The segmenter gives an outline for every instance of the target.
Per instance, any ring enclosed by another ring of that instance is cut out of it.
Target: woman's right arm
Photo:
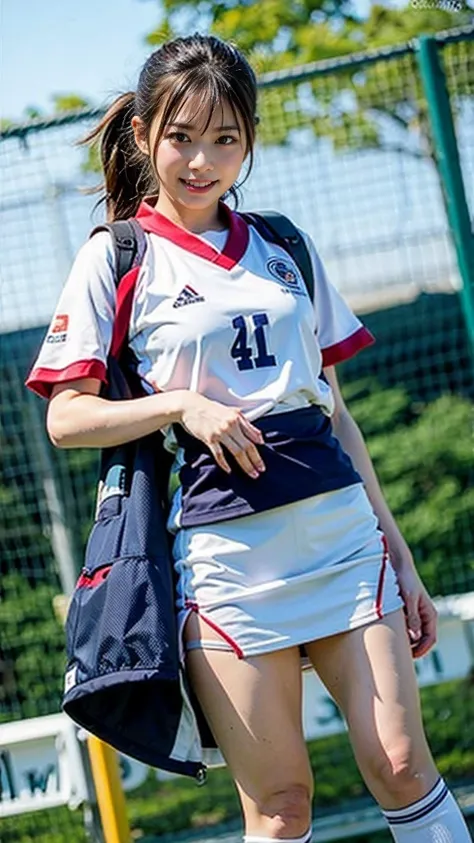
[[[55,385],[49,402],[47,416],[47,430],[52,443],[59,448],[69,448],[94,447],[101,448],[119,445],[147,435],[171,423],[180,421],[186,399],[191,394],[184,390],[179,390],[154,394],[131,400],[112,401],[99,397],[101,382],[93,378],[84,378]]]
[[[97,447],[102,448],[119,445],[145,436],[170,424],[179,422],[194,436],[207,445],[218,465],[229,474],[231,469],[224,455],[223,446],[233,454],[238,464],[249,476],[256,478],[265,467],[256,446],[263,443],[262,433],[247,420],[240,410],[234,407],[228,407],[189,390],[172,390],[130,400],[112,401],[99,397],[101,382],[93,377],[54,385],[48,407],[47,420],[47,432],[53,444],[61,448]]]

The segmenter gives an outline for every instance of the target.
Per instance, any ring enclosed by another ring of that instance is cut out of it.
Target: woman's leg
[[[352,744],[358,765],[368,787],[382,808],[386,810],[392,833],[397,841],[442,841],[446,843],[465,843],[470,837],[458,808],[441,781],[425,738],[422,722],[416,678],[403,612],[399,610],[368,626],[306,644],[307,653],[323,682],[340,707],[346,719]],[[435,829],[441,829],[437,838]]]
[[[187,667],[189,678],[238,789],[245,820],[246,840],[293,840],[303,843],[310,839],[311,807],[313,788],[312,775],[302,730],[301,715],[302,680],[298,648],[289,648],[273,653],[239,660],[234,653],[210,649],[194,649],[187,653]],[[186,623],[185,640],[207,639],[222,640],[196,616],[192,615]]]

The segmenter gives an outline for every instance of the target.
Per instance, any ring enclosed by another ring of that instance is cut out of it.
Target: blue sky
[[[51,110],[51,94],[58,92],[74,92],[98,102],[108,99],[117,91],[134,86],[137,73],[150,49],[144,42],[144,38],[157,24],[160,18],[160,0],[48,0],[1,0],[2,54],[0,72],[0,106],[2,117],[18,118],[29,104]],[[356,0],[355,6],[363,13],[368,8],[369,0]]]
[[[144,36],[153,29],[159,19],[159,4],[150,0],[80,0],[76,3],[69,0],[4,0],[1,4],[2,56],[0,99],[2,115],[15,118],[21,114],[26,106],[33,105],[51,110],[51,95],[56,92],[75,92],[99,102],[109,98],[116,90],[134,85],[137,72],[150,49],[144,43]]]

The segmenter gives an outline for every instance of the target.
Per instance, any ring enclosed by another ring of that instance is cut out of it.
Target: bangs
[[[216,114],[220,114],[222,122],[226,103],[230,107],[237,126],[242,126],[245,133],[246,144],[247,150],[252,148],[254,137],[254,127],[253,122],[245,107],[245,98],[238,92],[238,87],[219,73],[214,71],[212,67],[207,66],[191,72],[184,72],[174,77],[170,82],[169,93],[164,103],[154,150],[164,134],[166,126],[174,122],[185,104],[196,101],[196,108],[186,113],[186,121],[195,124],[203,134],[208,128]]]

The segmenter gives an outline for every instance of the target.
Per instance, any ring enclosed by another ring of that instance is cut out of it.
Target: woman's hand
[[[404,603],[407,630],[411,645],[413,657],[418,658],[426,654],[435,645],[437,634],[437,611],[422,582],[417,572],[411,555],[408,550],[408,554],[402,563],[394,565],[402,599]]]
[[[242,469],[251,477],[255,479],[266,469],[256,446],[264,442],[261,432],[249,422],[238,408],[226,406],[206,398],[196,393],[189,393],[182,410],[180,421],[187,431],[206,445],[213,455],[217,463],[225,472],[230,473],[231,469],[224,455],[223,447],[230,451]]]

